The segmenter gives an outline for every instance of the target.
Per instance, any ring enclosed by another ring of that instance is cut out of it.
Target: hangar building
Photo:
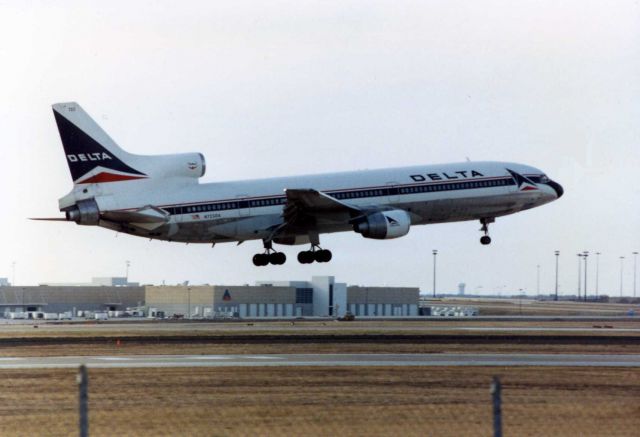
[[[126,287],[106,286],[96,287],[52,286],[1,286],[0,291],[0,314],[6,315],[11,312],[19,312],[40,311],[50,313],[59,313],[76,310],[103,311],[114,311],[143,305],[145,296],[144,287]]]
[[[418,316],[419,288],[371,287],[349,286],[343,283],[336,283],[334,277],[328,276],[312,277],[310,281],[261,282],[254,286],[226,286],[222,285],[208,286],[145,286],[145,303],[148,308],[164,312],[166,316],[181,315],[188,318],[206,318],[218,315],[231,315],[244,318],[277,317],[309,317],[344,316],[348,310],[356,316],[383,317]]]
[[[332,276],[317,276],[307,281],[260,282],[253,286],[248,285],[154,286],[65,285],[15,286],[0,286],[0,316],[9,317],[11,313],[33,312],[58,313],[85,311],[101,312],[106,311],[121,311],[130,308],[146,306],[149,312],[153,309],[164,312],[165,316],[181,315],[188,318],[209,318],[217,316],[229,316],[245,318],[342,317],[348,311],[359,317],[405,317],[418,315],[419,288],[374,287],[348,286],[344,283],[337,283]]]

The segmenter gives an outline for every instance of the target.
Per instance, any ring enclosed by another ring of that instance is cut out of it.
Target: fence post
[[[501,397],[501,384],[499,378],[496,376],[494,376],[491,386],[491,391],[493,403],[493,421],[494,437],[502,437]]]
[[[86,365],[80,365],[77,377],[77,381],[79,388],[79,433],[80,437],[88,437],[88,377]]]

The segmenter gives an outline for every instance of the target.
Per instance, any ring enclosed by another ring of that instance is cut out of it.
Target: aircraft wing
[[[283,213],[284,222],[272,231],[272,237],[285,234],[304,234],[315,229],[319,222],[347,223],[355,217],[362,215],[362,210],[349,204],[336,199],[323,192],[312,189],[285,189],[286,198],[287,198]]]
[[[362,212],[360,209],[336,199],[320,191],[309,189],[286,189],[285,192],[287,198],[287,202],[285,206],[284,213],[285,221],[290,215],[302,212],[307,214],[320,213],[328,213],[343,212],[358,215]]]

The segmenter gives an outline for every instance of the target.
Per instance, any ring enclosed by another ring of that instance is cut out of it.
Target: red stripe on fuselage
[[[84,180],[76,182],[76,184],[102,183],[125,181],[131,180],[142,179],[146,178],[146,176],[122,175],[103,172],[95,175]]]

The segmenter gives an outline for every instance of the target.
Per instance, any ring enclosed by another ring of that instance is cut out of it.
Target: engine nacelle
[[[204,156],[200,153],[188,153],[184,154],[149,156],[141,156],[140,163],[137,167],[153,178],[187,177],[196,179],[202,177],[206,171],[206,162]]]
[[[389,239],[401,237],[407,234],[410,229],[411,222],[408,212],[401,210],[392,210],[388,211],[377,212],[366,216],[365,220],[354,225],[355,232],[360,233],[364,238],[381,239]]]
[[[94,199],[86,199],[78,202],[71,208],[65,212],[66,220],[75,222],[80,225],[98,225],[100,218],[100,211],[96,202]]]

